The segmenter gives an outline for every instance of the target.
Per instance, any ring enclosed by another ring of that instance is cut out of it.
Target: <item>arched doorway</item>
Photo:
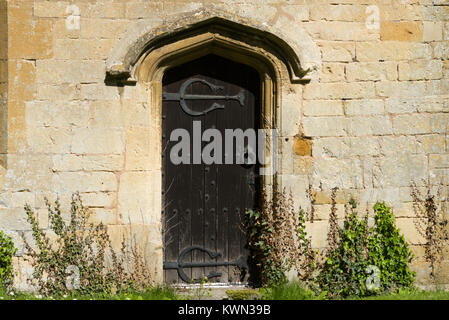
[[[261,94],[261,82],[257,71],[248,66],[211,54],[183,64],[166,71],[163,78],[162,109],[162,180],[164,240],[164,279],[166,283],[188,283],[197,282],[206,277],[211,283],[246,283],[255,277],[244,224],[246,210],[256,208],[260,188],[256,159],[245,158],[245,163],[239,163],[239,138],[234,135],[240,132],[257,135],[257,130],[260,126]],[[247,136],[243,140],[245,156],[257,154]]]
[[[126,86],[125,90],[119,90],[123,95],[122,104],[132,110],[138,106],[148,111],[148,124],[144,129],[151,153],[146,166],[151,180],[148,184],[148,196],[137,207],[124,205],[119,208],[119,213],[129,211],[142,213],[140,218],[145,224],[143,228],[152,226],[156,232],[151,232],[150,243],[146,252],[149,259],[155,263],[155,279],[160,283],[164,281],[164,235],[167,231],[163,217],[166,204],[161,195],[165,191],[161,183],[163,174],[162,154],[165,148],[162,144],[164,76],[172,70],[208,55],[214,55],[241,64],[237,74],[245,65],[257,71],[259,78],[260,99],[259,103],[260,119],[259,128],[279,133],[278,137],[267,137],[267,143],[264,148],[268,164],[261,167],[260,187],[268,197],[272,191],[283,187],[283,175],[291,173],[293,156],[292,138],[299,130],[299,109],[302,90],[297,90],[301,83],[306,83],[311,80],[304,77],[312,70],[319,70],[320,50],[305,33],[299,41],[292,39],[268,25],[213,9],[202,9],[187,15],[175,15],[158,27],[147,28],[145,20],[140,22],[125,35],[117,44],[107,60],[106,83],[121,87]],[[308,61],[310,57],[314,58],[307,70],[301,67],[300,60]],[[216,94],[206,83],[202,89],[209,94]],[[176,260],[165,260],[168,263],[178,264],[182,250]],[[189,91],[202,84],[189,84]],[[130,224],[139,223],[136,217]],[[198,276],[204,275],[203,270],[198,272]],[[222,277],[220,281],[229,282]],[[188,101],[187,110],[192,101]]]

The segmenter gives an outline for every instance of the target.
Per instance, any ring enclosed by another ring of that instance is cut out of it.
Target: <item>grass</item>
[[[154,287],[141,292],[133,292],[133,291],[121,294],[107,295],[100,294],[88,295],[72,295],[60,297],[43,297],[38,294],[34,294],[23,292],[12,292],[6,293],[0,290],[0,300],[179,300],[180,298],[174,289],[167,287]]]
[[[321,299],[321,296],[317,296],[311,291],[305,288],[301,283],[297,282],[291,282],[284,284],[271,288],[261,289],[262,293],[262,298],[265,300],[314,300]]]
[[[109,295],[96,295],[82,296],[76,295],[56,298],[52,297],[43,297],[37,294],[26,293],[22,292],[12,292],[6,293],[0,290],[0,301],[3,300],[184,300],[188,300],[194,297],[187,296],[181,297],[174,288],[166,287],[154,287],[141,292],[129,292],[121,294]],[[291,282],[271,288],[260,289],[260,291],[254,290],[248,290],[248,292],[240,292],[231,298],[238,300],[244,300],[256,297],[265,300],[325,300],[324,293],[318,296],[298,282]],[[416,289],[410,289],[408,290],[402,290],[398,293],[366,297],[352,297],[346,299],[348,300],[449,300],[449,291],[437,290],[439,291],[424,291]],[[246,294],[251,293],[252,297],[246,296],[240,296],[244,293]],[[260,294],[256,295],[257,291]]]
[[[374,296],[363,298],[363,300],[449,300],[449,291],[428,291],[410,290],[408,291],[404,291],[394,294]]]

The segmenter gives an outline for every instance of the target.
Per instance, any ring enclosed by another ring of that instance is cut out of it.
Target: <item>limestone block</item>
[[[323,82],[338,82],[345,81],[345,65],[341,63],[329,63],[325,62],[327,63],[323,63],[322,70],[321,78],[320,81]]]
[[[358,136],[373,135],[387,135],[392,133],[392,126],[390,118],[386,116],[378,115],[371,116],[366,116],[368,117],[360,116],[352,117],[348,119],[348,131],[350,135]]]
[[[357,81],[378,80],[397,80],[397,64],[394,62],[369,62],[365,63],[351,63],[347,64],[346,68],[346,72],[347,80],[351,82]]]
[[[0,208],[18,208],[23,209],[23,207],[27,204],[28,204],[33,207],[35,206],[35,194],[28,191],[22,190],[24,191],[20,190],[16,192],[11,192],[9,191],[0,193]]]
[[[159,146],[160,142],[152,138],[149,128],[141,127],[137,127],[135,128],[129,128],[126,133],[126,163],[125,170],[152,170],[161,169],[161,154]]]
[[[104,61],[100,60],[36,60],[36,82],[40,84],[41,83],[52,84],[73,83],[103,82],[105,75],[105,65]]]
[[[419,153],[444,153],[445,151],[445,138],[443,135],[433,134],[431,135],[422,135],[416,136],[416,145],[417,149],[416,152]]]
[[[303,103],[303,112],[305,116],[334,116],[343,115],[343,106],[342,101],[336,100],[304,100]]]
[[[154,16],[159,15],[163,13],[163,2],[157,2],[151,1],[153,2],[126,2],[126,17],[129,19],[150,18]]]
[[[431,119],[431,129],[433,133],[445,133],[449,132],[449,116],[448,112],[443,114],[432,114]]]
[[[38,153],[69,153],[71,148],[71,138],[72,140],[70,129],[64,128],[42,127],[28,127],[26,132],[27,142],[29,147],[32,151]]]
[[[101,128],[82,128],[82,129],[73,129],[72,146],[71,153],[82,154],[120,154],[124,152],[125,148],[125,135],[122,130]]]
[[[63,60],[68,59],[95,59],[97,60],[102,59],[106,59],[109,53],[112,49],[116,41],[112,39],[56,39],[55,42],[54,54],[54,58]]]
[[[313,157],[302,156],[300,157],[295,157],[294,162],[294,169],[293,174],[298,175],[307,175],[311,173],[312,171],[313,161]]]
[[[370,156],[370,155],[374,156],[380,154],[380,145],[379,141],[377,137],[350,137],[346,139],[348,139],[348,143],[350,147],[345,156],[349,157],[356,156]]]
[[[387,21],[398,21],[402,20],[409,21],[416,21],[422,19],[422,7],[418,5],[417,1],[410,1],[409,0],[402,2],[401,1],[395,2],[389,2],[385,3],[385,2],[381,5],[379,7],[381,14],[381,19]]]
[[[79,37],[82,39],[111,39],[115,40],[123,34],[129,27],[129,23],[127,20],[119,19],[108,19],[100,18],[97,16],[85,19],[83,15],[80,20],[80,24]]]
[[[433,56],[436,60],[437,59],[449,60],[449,41],[442,41],[440,42],[433,42],[432,44],[433,52]]]
[[[380,144],[377,137],[350,137],[334,138],[322,138],[314,140],[313,145],[313,157],[321,157],[328,158],[326,157],[343,158],[364,155],[368,156],[371,155],[377,155],[380,151]]]
[[[311,83],[305,86],[304,91],[304,99],[309,100],[332,99],[363,99],[370,98],[374,97],[374,87],[373,83],[369,82],[355,82],[353,83]]]
[[[122,170],[124,165],[124,155],[114,155],[110,154],[106,155],[86,155],[64,154],[54,155],[52,159],[53,159],[53,171],[108,171],[113,172]]]
[[[9,29],[8,42],[8,54],[10,58],[22,59],[44,59],[52,57],[53,51],[52,22],[48,20],[35,20],[32,18],[33,10],[33,3],[30,1],[20,1],[20,2],[8,4],[8,25]]]
[[[54,39],[68,39],[66,38],[74,39],[78,39],[80,38],[81,30],[81,26],[83,23],[84,18],[80,18],[80,27],[79,29],[75,28],[67,28],[67,23],[66,19],[58,19],[54,21],[53,30]]]
[[[39,100],[74,100],[79,99],[79,89],[80,89],[78,84],[70,84],[52,85],[40,84],[37,88],[36,98]]]
[[[283,136],[292,136],[298,133],[299,129],[301,114],[301,97],[300,92],[291,91],[283,93],[283,109],[281,114],[282,118],[282,125],[280,134]],[[297,91],[302,89],[298,88]]]
[[[322,59],[323,62],[350,62],[354,60],[355,54],[355,43],[351,42],[331,41],[318,41],[317,43],[321,49]]]
[[[331,211],[331,207],[333,207],[329,204],[323,204],[319,205],[314,205],[314,222],[318,220],[328,220],[330,217]],[[337,219],[344,219],[346,210],[344,204],[336,204],[336,213]]]
[[[278,142],[277,161],[277,168],[273,168],[273,164],[272,166],[270,162],[270,166],[265,166],[267,171],[269,172],[274,169],[278,174],[293,174],[294,168],[294,160],[293,143],[293,139],[290,137],[280,137]]]
[[[313,188],[321,187],[325,189],[331,189],[335,187],[344,189],[359,188],[362,186],[362,174],[361,161],[358,159],[344,159],[324,158],[315,160],[313,167],[312,184]]]
[[[303,119],[304,135],[311,137],[336,136],[346,136],[346,121],[344,117],[338,116],[336,117],[307,117]]]
[[[397,217],[401,217],[416,218],[418,213],[419,214],[421,213],[415,211],[417,210],[414,207],[413,202],[407,202],[403,203],[399,203],[401,204],[394,210],[394,215]]]
[[[425,81],[405,81],[401,82],[389,81],[380,81],[375,83],[375,87],[377,95],[383,97],[388,97],[423,96],[427,93],[427,89]]]
[[[28,127],[50,127],[54,128],[79,127],[87,127],[88,121],[88,108],[87,103],[75,101],[74,102],[56,101],[33,101],[26,103],[26,123]]]
[[[89,193],[82,193],[81,196],[84,205],[88,207],[105,208],[110,208],[114,206],[115,205],[117,193],[113,192],[91,192]],[[115,212],[113,215],[115,220]],[[107,212],[104,212],[100,214],[104,214]]]
[[[8,89],[9,99],[16,101],[21,101],[30,100],[34,98],[35,85],[36,75],[36,70],[35,63],[31,61],[21,60],[8,60],[8,75],[10,83],[20,84],[22,85],[10,85]]]
[[[344,111],[345,115],[351,116],[358,115],[376,115],[384,113],[384,104],[383,100],[377,99],[373,99],[371,100],[347,100],[343,101],[344,107]]]
[[[90,18],[110,18],[114,19],[121,18],[125,17],[126,1],[105,0],[100,2],[79,2],[78,4],[83,17],[84,16]]]
[[[117,222],[116,215],[116,211],[115,209],[95,208],[91,208],[92,213],[90,217],[89,218],[89,222],[91,222],[95,224],[99,224],[101,223],[104,225],[116,224]]]
[[[310,20],[340,21],[359,22],[365,22],[366,18],[366,6],[356,5],[326,5],[320,4],[310,6]]]
[[[52,177],[52,185],[55,192],[69,193],[80,192],[98,192],[117,191],[117,179],[115,173],[105,172],[61,172],[59,173],[55,173]]]
[[[326,220],[323,220],[319,221],[314,221],[313,223],[307,222],[306,223],[306,230],[312,242],[311,244],[313,249],[322,248],[323,248],[327,246],[328,223],[328,221]]]
[[[381,40],[384,41],[392,40],[401,41],[421,41],[423,38],[423,23],[420,21],[404,21],[400,22],[388,21],[381,21]]]
[[[419,233],[417,231],[414,223],[414,219],[410,218],[397,218],[396,220],[396,224],[400,231],[404,236],[406,241],[410,244],[415,245],[425,244],[426,242],[425,238]]]
[[[376,158],[372,169],[373,181],[374,187],[379,188],[390,187],[402,187],[409,186],[413,181],[418,185],[422,185],[427,177],[427,171],[428,167],[427,162],[427,157],[424,155],[418,155],[400,154],[395,156]]]
[[[387,187],[385,188],[368,188],[361,190],[359,202],[362,204],[370,203],[371,204],[382,201],[387,203],[387,205],[395,207],[400,204],[399,193],[399,188],[391,187]]]
[[[33,9],[33,14],[35,17],[52,18],[61,18],[67,16],[66,9],[71,4],[67,1],[35,1]]]
[[[365,22],[350,22],[330,21],[326,22],[322,21],[305,22],[303,25],[307,32],[315,39],[338,41],[362,41],[379,40],[379,30],[371,29],[366,28]]]
[[[152,136],[159,135],[158,130],[160,130],[161,123],[159,114],[156,113],[156,110],[152,110],[147,103],[139,103],[133,100],[122,100],[123,106],[127,112],[124,115],[124,120],[127,127],[140,126],[151,127],[152,133],[151,131]]]
[[[126,224],[136,224],[134,223],[149,224],[159,222],[158,217],[160,217],[161,207],[161,179],[160,172],[137,171],[135,172],[125,172],[120,175],[120,180],[118,198],[118,203],[119,221]]]
[[[332,204],[332,195],[333,191],[331,190],[312,190],[312,199],[314,204],[317,205],[322,205],[326,204],[328,205]],[[336,204],[343,205],[348,204],[348,202],[351,198],[355,198],[354,192],[355,191],[351,189],[347,190],[338,189],[335,193],[335,199],[334,199]]]
[[[381,149],[380,151],[382,155],[393,156],[397,155],[398,153],[403,154],[412,154],[417,153],[417,146],[415,142],[415,138],[412,136],[382,136],[379,141]]]
[[[3,183],[3,188],[8,189],[14,189],[21,190],[25,189],[34,190],[49,190],[51,187],[51,156],[44,154],[34,154],[31,153],[27,154],[8,154],[8,166]]]
[[[402,115],[398,115],[393,117],[393,132],[396,134],[427,134],[432,133],[432,120],[431,116],[424,114],[406,114]]]
[[[311,139],[302,138],[301,136],[295,136],[294,139],[293,149],[295,154],[301,156],[310,156],[312,153],[312,143]]]
[[[442,68],[443,66],[441,60],[416,60],[409,62],[403,63],[399,63],[398,67],[399,69],[399,80],[419,80],[442,79]]]
[[[445,22],[443,25],[443,39],[445,40],[449,40],[449,22]]]
[[[429,180],[430,184],[434,185],[438,185],[440,184],[445,185],[449,185],[449,169],[430,169],[429,172]]]
[[[350,146],[347,139],[343,138],[329,137],[323,138],[317,138],[313,139],[312,153],[313,157],[325,157],[323,158],[329,157],[342,158],[349,153]]]
[[[2,230],[18,231],[31,230],[31,225],[27,221],[27,217],[24,208],[14,208],[8,209],[4,208],[0,208],[0,225],[2,226]]]
[[[430,168],[449,168],[449,154],[433,154],[429,155],[429,164]]]
[[[380,42],[376,41],[370,42],[356,42],[356,57],[357,61],[394,61],[403,60],[426,59],[430,59],[432,55],[432,50],[430,44],[409,42],[387,41]]]
[[[439,41],[443,40],[443,23],[441,22],[427,21],[423,21],[423,41]]]
[[[449,60],[445,60],[444,62],[443,60],[443,76],[445,79],[449,78]]]
[[[33,278],[32,275],[34,270],[30,263],[22,258],[14,257],[13,262],[14,270],[17,270],[17,274],[15,275],[14,282],[14,286],[17,290],[21,291],[32,292],[37,292],[37,288],[30,285],[30,282],[27,280]]]
[[[125,125],[125,117],[129,110],[125,111],[121,104],[119,100],[98,100],[94,101],[89,101],[89,127],[94,128],[96,127],[101,128],[123,128]]]
[[[81,84],[80,89],[80,98],[88,100],[119,100],[120,98],[119,92],[119,88],[112,86],[107,86],[102,83],[98,83],[100,84],[94,83],[96,84]],[[104,79],[104,72],[103,77]]]
[[[307,198],[307,190],[309,185],[309,181],[307,176],[288,175],[283,174],[281,177],[282,181],[282,190],[286,190],[285,191],[287,198],[291,194],[294,202],[295,210],[299,210],[299,208],[303,208],[304,210],[308,210],[310,206],[309,202]]]

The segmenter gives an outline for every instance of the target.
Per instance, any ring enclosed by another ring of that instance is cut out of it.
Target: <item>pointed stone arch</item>
[[[171,16],[158,26],[152,21],[143,20],[137,23],[124,34],[111,52],[106,62],[107,79],[113,81],[135,81],[135,69],[142,56],[182,39],[191,38],[207,33],[218,39],[222,37],[242,42],[253,48],[254,51],[265,51],[275,56],[286,66],[291,83],[300,83],[310,81],[314,72],[320,69],[321,65],[320,51],[318,47],[305,31],[300,28],[296,31],[298,38],[294,39],[282,31],[273,26],[259,22],[250,17],[244,17],[216,9],[201,9],[195,11]]]

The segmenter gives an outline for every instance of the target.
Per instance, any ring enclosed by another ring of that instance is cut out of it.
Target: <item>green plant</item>
[[[376,203],[373,208],[375,213],[374,220],[374,226],[371,231],[368,241],[368,250],[369,254],[368,259],[369,264],[376,266],[379,270],[380,292],[394,292],[399,289],[408,288],[413,285],[415,278],[415,273],[410,270],[410,263],[413,256],[404,237],[395,224],[395,218],[390,208],[384,203]]]
[[[326,291],[329,298],[338,298],[352,296],[366,296],[388,292],[393,292],[403,288],[408,288],[412,286],[416,275],[411,271],[409,266],[413,256],[403,236],[395,225],[395,218],[389,207],[384,203],[376,203],[373,208],[375,214],[373,228],[368,228],[368,214],[363,219],[359,219],[355,210],[357,206],[352,201],[350,213],[345,217],[343,227],[338,229],[338,235],[336,247],[327,252],[325,261],[322,266],[317,280],[322,291]]]
[[[343,228],[338,228],[338,238],[335,236],[335,247],[330,249],[326,256],[326,258],[319,275],[318,280],[321,290],[326,291],[330,298],[353,295],[365,295],[367,290],[365,283],[367,277],[365,271],[368,264],[367,255],[367,219],[359,220],[355,211],[353,210],[345,219]]]
[[[14,274],[12,264],[12,258],[17,251],[11,238],[5,234],[0,230],[0,289],[6,289],[12,285]]]
[[[135,289],[140,289],[151,284],[151,275],[145,272],[142,256],[135,247],[128,252],[123,239],[120,258],[112,247],[106,227],[101,223],[97,225],[89,221],[91,211],[83,205],[79,193],[72,196],[70,217],[68,222],[64,221],[59,201],[56,199],[54,207],[46,200],[49,217],[50,226],[53,236],[51,241],[48,233],[40,228],[34,213],[29,205],[25,206],[28,221],[32,228],[32,234],[36,244],[35,248],[31,247],[24,238],[27,251],[27,258],[33,267],[33,277],[30,281],[42,295],[55,297],[77,295],[109,295]],[[124,261],[130,261],[134,264],[132,270],[126,270]]]

